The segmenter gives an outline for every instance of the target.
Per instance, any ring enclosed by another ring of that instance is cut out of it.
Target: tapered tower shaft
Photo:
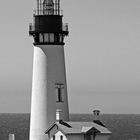
[[[29,34],[34,37],[34,47],[33,70],[32,89],[31,106],[30,129],[30,140],[46,140],[46,136],[44,132],[45,132],[50,125],[56,120],[56,110],[60,108],[63,112],[62,115],[62,119],[68,121],[69,119],[69,115],[68,100],[67,93],[66,72],[65,68],[64,45],[64,38],[68,33],[68,28],[67,24],[63,25],[62,19],[62,15],[60,13],[60,5],[59,0],[48,0],[40,1],[42,0],[37,0],[37,10],[35,15],[34,13],[34,24],[30,24]]]

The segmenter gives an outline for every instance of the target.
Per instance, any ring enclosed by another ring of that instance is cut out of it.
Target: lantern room
[[[37,8],[34,12],[34,21],[29,26],[29,33],[34,39],[34,45],[43,45],[47,44],[54,45],[64,45],[64,37],[68,35],[69,31],[68,30],[68,24],[63,24],[62,17],[62,12],[60,9],[60,0],[37,0]]]

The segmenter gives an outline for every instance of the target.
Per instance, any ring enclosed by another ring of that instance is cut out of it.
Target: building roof
[[[63,122],[56,122],[44,133],[48,134],[48,133],[53,127],[57,125],[58,129],[60,129],[60,131],[61,131],[65,134],[75,134],[86,133],[90,131],[92,129],[96,130],[95,131],[100,133],[101,134],[111,134],[111,132],[105,127],[100,125],[93,122],[65,122],[61,121]]]

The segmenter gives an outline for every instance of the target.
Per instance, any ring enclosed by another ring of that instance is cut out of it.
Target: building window
[[[91,140],[95,140],[94,135],[90,135],[91,139]]]
[[[63,140],[63,136],[61,134],[60,139],[61,140]]]
[[[55,140],[55,134],[53,137],[53,140]]]
[[[64,85],[62,84],[57,83],[56,86],[56,102],[63,102],[64,101],[63,98],[63,93]]]

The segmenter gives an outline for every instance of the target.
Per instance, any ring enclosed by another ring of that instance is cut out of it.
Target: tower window
[[[63,93],[64,85],[62,84],[56,84],[56,102],[63,102],[64,101],[63,98]]]

